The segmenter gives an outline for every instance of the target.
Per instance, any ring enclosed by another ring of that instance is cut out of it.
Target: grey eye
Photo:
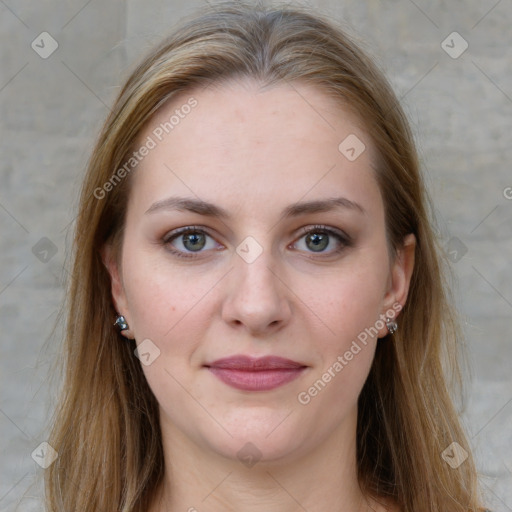
[[[304,229],[302,236],[297,241],[295,244],[295,248],[305,252],[314,253],[325,255],[331,255],[340,252],[353,244],[347,236],[331,228],[322,226],[315,226]]]
[[[199,251],[205,247],[206,243],[206,238],[204,233],[196,232],[188,233],[182,235],[183,245],[187,250],[192,251]]]
[[[324,250],[329,244],[329,234],[324,233],[313,232],[305,236],[305,243],[312,251],[316,252],[320,252]]]
[[[164,243],[173,248],[175,248],[171,251],[178,255],[187,255],[192,256],[199,253],[205,252],[210,249],[215,249],[216,246],[215,241],[210,235],[201,229],[189,227],[170,234],[163,239]]]

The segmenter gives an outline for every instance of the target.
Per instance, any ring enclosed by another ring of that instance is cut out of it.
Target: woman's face
[[[202,449],[233,458],[249,453],[268,461],[300,456],[329,440],[353,435],[359,394],[370,369],[378,337],[388,334],[383,317],[395,315],[405,301],[412,267],[412,250],[406,250],[393,262],[388,254],[382,198],[375,177],[373,147],[357,120],[314,87],[298,84],[262,89],[248,79],[191,91],[173,99],[148,125],[140,139],[139,163],[134,171],[119,269],[107,253],[105,259],[112,276],[113,298],[118,311],[125,316],[138,345],[143,371],[160,406],[163,435],[178,435]],[[278,357],[294,362],[264,359],[261,368],[251,367],[251,358]]]

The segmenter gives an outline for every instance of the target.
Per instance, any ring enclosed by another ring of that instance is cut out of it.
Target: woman
[[[445,284],[438,246],[431,229],[427,200],[410,131],[398,101],[373,63],[332,23],[303,9],[229,2],[212,7],[183,24],[133,72],[115,102],[92,155],[83,187],[76,229],[74,266],[69,294],[66,376],[50,442],[60,456],[47,471],[47,508],[52,511],[263,511],[478,511],[477,476],[468,445],[449,394],[442,362],[450,378],[457,377],[458,327]]]

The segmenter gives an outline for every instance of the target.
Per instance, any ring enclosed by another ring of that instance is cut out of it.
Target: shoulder
[[[391,501],[380,502],[379,507],[375,508],[375,512],[403,512],[402,508],[397,504]],[[479,508],[478,507],[477,512],[494,512],[489,509],[485,508]],[[471,512],[475,510],[476,509],[470,509],[472,510],[467,512]]]
[[[379,497],[378,500],[372,498],[370,501],[371,510],[374,512],[404,512],[400,505],[393,500],[389,498],[385,498]],[[481,507],[477,509],[477,512],[494,512],[488,509]],[[473,510],[467,512],[471,512],[475,509],[471,509]]]
[[[370,509],[374,512],[403,512],[401,508],[395,501],[390,498],[378,497],[380,498],[374,498],[369,500]]]

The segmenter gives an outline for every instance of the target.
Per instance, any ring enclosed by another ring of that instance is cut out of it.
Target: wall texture
[[[203,4],[199,1],[155,0],[57,1],[0,0],[0,150],[0,387],[0,512],[41,510],[41,489],[34,483],[44,470],[37,464],[38,446],[45,441],[45,426],[53,406],[56,382],[48,378],[48,370],[57,357],[61,330],[52,331],[62,299],[78,186],[95,136],[124,77],[139,57],[155,42],[167,34],[177,20]],[[455,293],[464,321],[473,369],[464,416],[482,476],[481,482],[490,507],[495,511],[512,511],[512,383],[511,364],[512,274],[511,270],[512,240],[512,2],[508,0],[310,0],[312,4],[344,22],[386,71],[410,118],[417,138],[425,173],[438,216],[440,234],[458,281]]]

